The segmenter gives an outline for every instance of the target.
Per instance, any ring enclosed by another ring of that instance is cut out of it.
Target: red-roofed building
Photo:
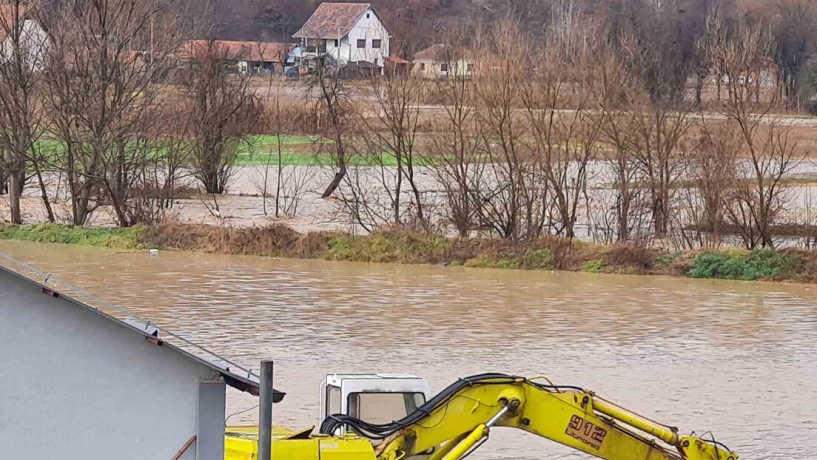
[[[371,64],[382,68],[389,55],[390,37],[388,30],[372,5],[367,3],[330,3],[326,2],[321,4],[297,33],[292,36],[301,41],[301,58],[306,61],[317,58],[328,58],[340,67],[350,64],[364,65]]]
[[[192,59],[198,56],[202,56],[209,52],[214,53],[218,59],[227,63],[231,68],[240,73],[264,73],[279,72],[286,65],[288,57],[295,45],[275,42],[251,42],[218,40],[211,43],[205,40],[192,40],[184,43],[176,53],[176,57],[182,61]]]

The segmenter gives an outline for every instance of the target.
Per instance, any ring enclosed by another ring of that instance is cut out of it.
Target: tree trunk
[[[695,89],[695,97],[696,107],[700,108],[703,104],[703,92],[705,81],[707,76],[707,72],[699,70],[697,73],[697,77]]]
[[[325,199],[332,195],[336,190],[345,176],[347,172],[345,157],[345,150],[342,136],[337,126],[337,121],[332,121],[335,128],[335,138],[337,154],[338,171],[331,182],[322,195],[321,198]],[[336,120],[334,116],[331,119]]]
[[[20,204],[25,178],[24,164],[13,152],[5,151],[5,161],[4,172],[0,173],[2,181],[0,188],[5,188],[5,192],[9,194],[10,215],[11,223],[18,225],[22,224],[21,209]]]
[[[219,179],[219,175],[217,169],[207,168],[203,173],[202,177],[205,190],[206,194],[222,194],[224,190],[223,184],[220,183]]]
[[[333,194],[338,187],[345,176],[347,171],[345,164],[343,164],[335,175],[332,181],[322,195],[321,198],[327,198]]]
[[[22,190],[24,186],[24,170],[21,175],[20,171],[13,171],[9,174],[8,181],[8,186],[11,220],[11,224],[22,225],[21,204],[21,200]]]
[[[8,181],[6,169],[4,164],[0,162],[0,196],[5,195],[8,189]]]
[[[47,189],[43,179],[42,174],[36,162],[33,163],[37,177],[43,203],[47,213],[47,217],[50,223],[54,223],[56,222],[53,210],[47,193]]]
[[[90,192],[87,186],[84,186],[80,191],[80,195],[76,198],[73,213],[73,225],[78,226],[84,226],[86,222],[88,214],[88,208],[90,197]]]
[[[399,152],[397,155],[397,179],[394,202],[393,204],[394,220],[394,225],[400,225],[400,200],[402,189],[403,171],[402,160],[402,156]]]

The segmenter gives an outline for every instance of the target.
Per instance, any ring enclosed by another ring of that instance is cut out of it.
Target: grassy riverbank
[[[593,273],[654,274],[699,278],[817,282],[817,254],[803,251],[746,250],[665,252],[661,250],[622,245],[604,246],[552,237],[524,243],[514,243],[493,239],[450,239],[422,233],[384,231],[370,236],[362,236],[325,232],[301,234],[287,227],[277,225],[260,228],[223,228],[205,225],[169,223],[154,227],[91,229],[56,225],[16,226],[0,226],[0,238],[45,243],[58,243],[133,250],[150,248],[232,254],[385,263],[426,264],[490,268],[537,270],[560,270]]]

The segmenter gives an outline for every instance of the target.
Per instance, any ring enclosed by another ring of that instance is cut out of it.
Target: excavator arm
[[[484,374],[459,380],[402,420],[382,425],[370,424],[358,419],[343,415],[332,416],[322,423],[321,432],[329,434],[344,424],[366,438],[382,441],[376,449],[377,460],[402,460],[434,450],[428,460],[453,460],[462,458],[485,442],[493,426],[512,427],[543,437],[599,458],[614,460],[737,460],[738,455],[716,441],[678,434],[677,429],[654,422],[600,398],[592,392],[575,387],[557,386],[541,383],[536,380],[498,374]]]

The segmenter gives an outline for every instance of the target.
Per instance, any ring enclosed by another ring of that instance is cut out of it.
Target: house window
[[[337,47],[338,47],[339,43],[339,40],[335,39],[334,42],[334,46]]]
[[[467,66],[467,72],[469,72],[470,73],[474,71],[474,64],[472,63],[468,63]]]
[[[447,63],[444,63],[440,65],[440,68],[441,72],[448,72],[449,68],[449,67]]]
[[[377,65],[379,64],[379,58],[374,58],[374,64]]]
[[[381,40],[379,39],[373,39],[372,42],[372,48],[379,49],[381,48]]]
[[[366,40],[364,39],[358,39],[357,42],[357,48],[360,49],[365,48],[366,46]]]
[[[367,13],[366,16],[367,19],[371,18],[370,17],[370,13]]]
[[[425,71],[426,69],[426,64],[421,62],[419,67],[421,71]]]

